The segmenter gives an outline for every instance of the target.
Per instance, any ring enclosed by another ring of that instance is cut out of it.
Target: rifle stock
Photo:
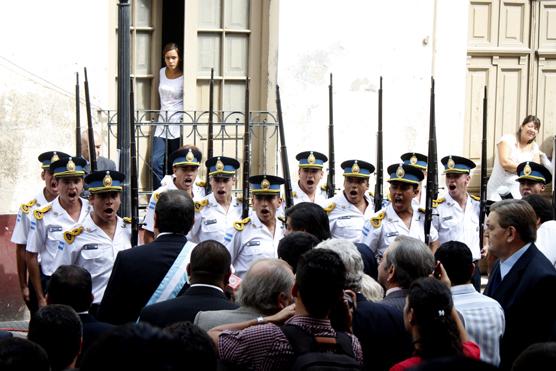
[[[277,115],[279,127],[280,140],[281,144],[281,157],[282,167],[285,183],[285,187],[286,209],[293,206],[293,202],[291,180],[289,168],[289,163],[287,154],[287,150],[285,138],[284,127],[280,95],[279,87],[280,86],[276,85],[276,93]]]
[[[374,205],[375,211],[382,209],[383,197],[383,137],[382,106],[383,93],[382,84],[382,75],[380,78],[380,85],[378,95],[378,120],[377,143],[377,158],[376,179],[374,199]]]
[[[245,96],[244,128],[244,135],[243,142],[244,140],[243,165],[243,187],[242,219],[247,218],[249,214],[249,187],[250,165],[250,138],[249,115],[250,110],[249,101],[249,87],[250,81],[248,77],[246,81]]]
[[[329,145],[329,169],[327,181],[327,194],[328,198],[332,198],[335,193],[335,163],[334,140],[334,131],[333,108],[333,77],[331,72],[330,76],[329,93],[329,129],[328,133]]]
[[[96,171],[97,167],[96,154],[96,148],[95,143],[93,126],[92,119],[90,98],[88,81],[87,70],[88,69],[84,68],[84,84],[86,103],[87,120],[88,128],[88,135],[89,153],[90,171],[92,172]],[[79,152],[77,155],[80,156]]]

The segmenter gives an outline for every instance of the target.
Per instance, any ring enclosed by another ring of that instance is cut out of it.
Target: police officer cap
[[[427,162],[428,158],[426,155],[419,153],[413,152],[409,152],[402,155],[401,156],[401,160],[402,160],[404,164],[413,166],[418,168],[422,170],[427,170]]]
[[[390,178],[387,182],[401,182],[413,184],[418,184],[424,179],[424,175],[422,171],[418,168],[412,165],[408,165],[402,163],[390,165],[387,169]]]
[[[235,176],[237,170],[240,166],[240,163],[236,159],[228,157],[220,156],[209,158],[205,163],[206,167],[207,167],[209,172],[209,176],[218,177],[231,177]]]
[[[49,169],[51,163],[63,158],[69,157],[70,155],[60,151],[50,151],[42,153],[38,156],[38,160],[42,163],[41,167],[44,169]]]
[[[87,163],[86,160],[81,157],[66,157],[53,162],[50,165],[50,170],[56,178],[65,177],[83,177],[85,174],[85,167]]]
[[[464,173],[469,174],[471,170],[476,167],[475,163],[471,160],[460,156],[450,155],[451,156],[446,156],[441,159],[441,161],[445,168],[444,173],[447,174],[453,173],[458,174]]]
[[[200,166],[202,158],[201,152],[197,149],[193,147],[189,147],[185,148],[181,148],[173,152],[170,156],[170,161],[172,162],[172,166]]]
[[[280,195],[280,186],[285,183],[285,180],[281,177],[269,175],[257,175],[249,177],[250,189],[253,194],[270,195]]]
[[[319,152],[313,151],[305,151],[296,155],[296,160],[298,160],[299,168],[309,168],[322,169],[324,164],[328,160],[327,156]]]
[[[524,180],[528,180],[532,181],[541,182],[545,184],[550,184],[552,177],[550,172],[544,165],[534,162],[524,162],[519,164],[517,168],[517,172],[518,176],[517,181]]]
[[[341,163],[341,167],[342,167],[344,171],[343,176],[346,177],[354,177],[369,178],[372,173],[374,172],[375,168],[373,165],[367,162],[359,160],[348,160]]]
[[[125,178],[124,174],[117,171],[109,170],[102,170],[93,172],[85,177],[85,182],[88,187],[88,191],[93,194],[95,193],[110,192],[114,191],[121,192],[123,188],[123,182]]]

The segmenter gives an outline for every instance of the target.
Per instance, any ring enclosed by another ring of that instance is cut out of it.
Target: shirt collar
[[[504,260],[500,259],[500,269],[501,279],[503,279],[512,268],[522,255],[527,251],[531,244],[532,243],[528,243],[511,255],[511,256]]]
[[[225,292],[220,288],[220,287],[208,284],[202,284],[198,283],[200,284],[194,284],[190,285],[190,288],[197,287],[206,287],[215,289],[223,293]]]
[[[464,284],[453,286],[451,287],[451,291],[453,295],[466,294],[477,292],[473,285],[473,284],[468,283],[470,284]]]

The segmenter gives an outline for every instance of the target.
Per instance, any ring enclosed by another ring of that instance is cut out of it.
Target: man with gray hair
[[[410,284],[416,279],[429,276],[433,272],[435,265],[434,257],[430,249],[421,240],[407,236],[398,236],[390,246],[386,250],[379,263],[378,272],[378,282],[385,288],[386,292],[384,299],[380,302],[394,307],[403,312],[405,301]]]
[[[201,311],[195,317],[194,324],[206,331],[214,327],[224,324],[240,322],[274,314],[293,303],[292,290],[295,279],[295,277],[290,267],[285,261],[278,259],[261,259],[252,264],[252,265],[246,273],[241,283],[238,294],[238,300],[241,307],[233,310]]]

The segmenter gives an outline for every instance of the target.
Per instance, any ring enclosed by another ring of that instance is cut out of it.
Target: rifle
[[[91,107],[88,82],[87,71],[86,66],[84,69],[84,85],[86,102],[86,106],[88,129],[88,133],[89,155],[90,169],[91,173],[97,170],[97,166],[96,155],[96,151],[93,127],[91,111]],[[78,156],[81,154],[77,154]]]
[[[134,104],[134,89],[133,78],[130,78],[130,131],[130,168],[129,179],[131,194],[131,226],[132,230],[131,239],[131,246],[136,246],[138,242],[138,224],[139,220],[138,213],[138,189],[137,168],[136,145],[135,127]]]
[[[77,156],[81,156],[82,152],[81,143],[81,137],[80,114],[80,108],[79,85],[79,75],[77,71],[76,73],[75,98],[76,100],[76,154]]]
[[[432,76],[431,79],[430,108],[429,137],[428,154],[426,196],[425,221],[424,226],[425,242],[428,246],[430,242],[430,231],[432,223],[433,205],[433,200],[437,198],[438,188],[438,181],[437,176],[438,172],[437,155],[436,130],[435,123],[435,92],[434,79]]]
[[[211,68],[211,76],[209,86],[209,107],[208,130],[207,157],[207,159],[213,158],[213,143],[214,140],[213,135],[213,112],[214,106],[213,108],[214,102],[213,96],[214,90],[214,70],[215,69]],[[205,193],[206,195],[210,194],[211,190],[209,179],[209,168],[207,167],[206,179],[205,188]]]
[[[281,145],[281,157],[283,173],[285,181],[285,187],[286,209],[293,206],[293,202],[291,180],[289,169],[289,167],[285,137],[283,120],[279,87],[280,86],[276,85],[276,95],[277,115],[279,128],[279,132]]]
[[[329,170],[327,182],[327,194],[328,198],[332,198],[335,193],[335,163],[334,140],[334,133],[333,110],[333,80],[332,73],[330,73],[329,95],[329,130],[328,134],[329,138]]]
[[[382,87],[382,77],[380,77],[380,85],[378,95],[378,121],[377,144],[377,158],[376,179],[374,199],[374,205],[375,211],[382,209],[383,195],[383,137],[382,106],[382,96],[383,92]]]
[[[249,85],[250,81],[248,77],[246,81],[245,94],[245,100],[244,123],[244,135],[243,142],[244,146],[243,159],[243,192],[242,215],[242,219],[248,218],[249,212],[249,187],[250,165],[250,138],[249,115],[250,110],[249,103]]]
[[[484,225],[486,212],[487,186],[488,179],[487,174],[487,101],[487,86],[484,87],[483,110],[482,137],[481,146],[481,151],[480,196],[479,228],[479,245],[481,252],[483,248]]]

